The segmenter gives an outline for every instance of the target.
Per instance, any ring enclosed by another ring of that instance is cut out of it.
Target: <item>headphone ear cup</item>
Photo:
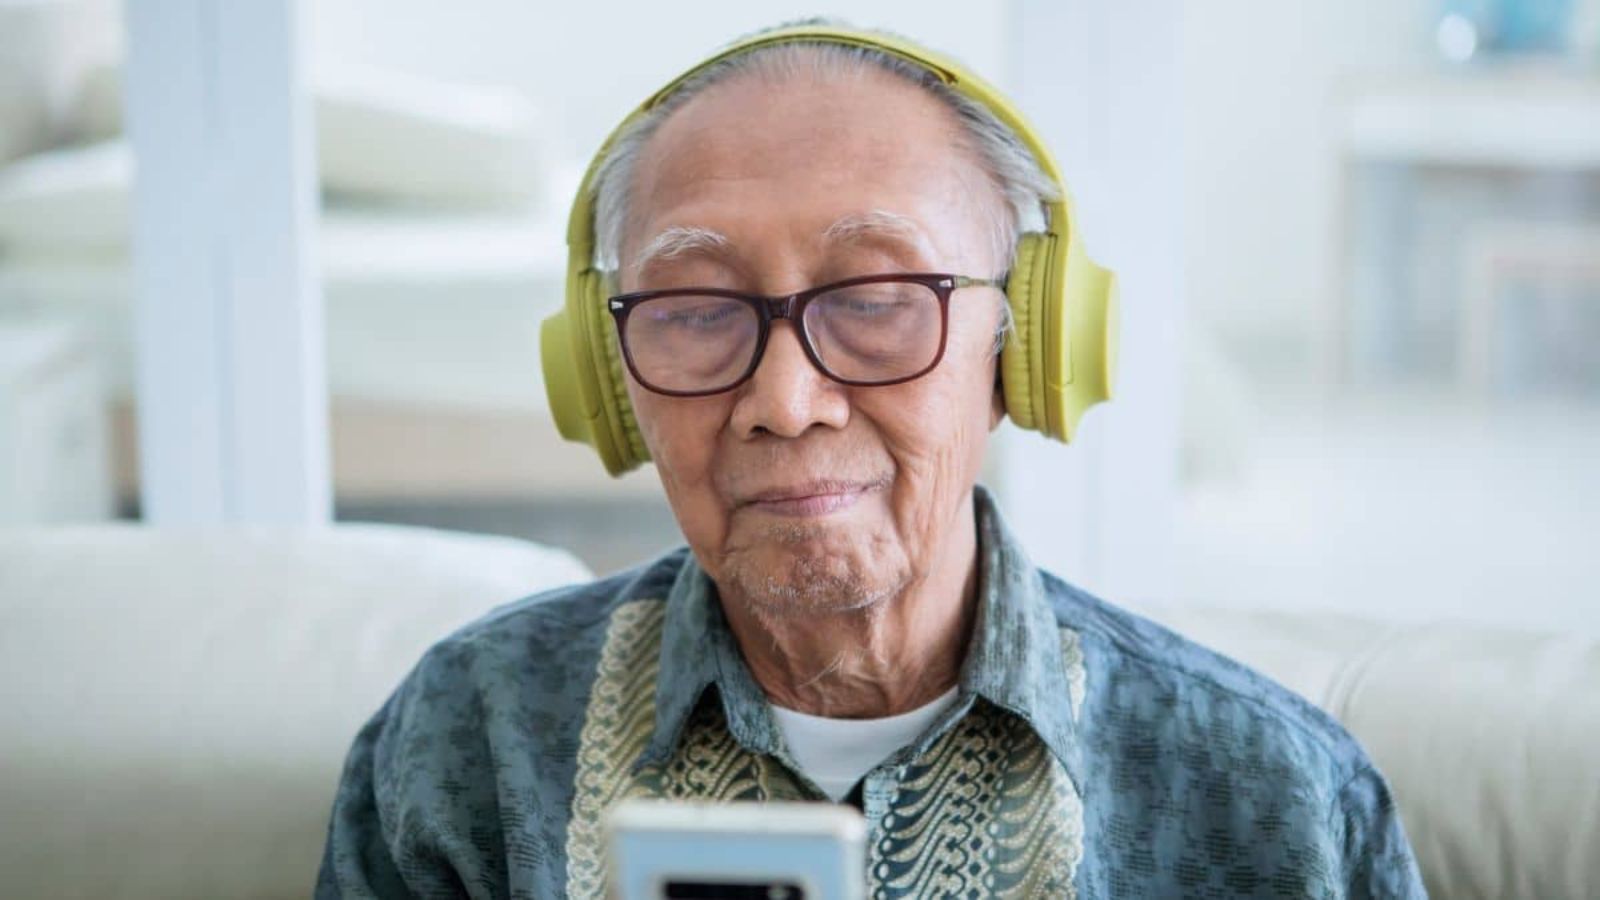
[[[1048,264],[1048,234],[1027,233],[1021,236],[1007,279],[1006,293],[1012,316],[1013,327],[1002,348],[1000,365],[1003,395],[1007,414],[1019,428],[1034,430],[1041,428],[1038,417],[1042,408],[1037,364],[1041,293],[1047,280],[1044,269]]]
[[[594,310],[599,324],[598,347],[593,356],[600,365],[600,380],[603,387],[602,402],[607,408],[607,421],[613,426],[612,438],[619,468],[612,470],[612,474],[619,474],[650,461],[650,455],[642,436],[626,385],[626,375],[615,320],[605,312],[606,286],[604,276],[594,275],[590,278],[589,309]]]
[[[1119,332],[1119,296],[1115,274],[1090,259],[1079,241],[1074,241],[1067,251],[1062,296],[1063,340],[1070,339],[1070,362],[1064,371],[1065,379],[1047,379],[1046,388],[1051,396],[1052,410],[1058,410],[1056,436],[1069,441],[1080,418],[1093,405],[1111,399],[1115,386]]]
[[[587,443],[596,450],[610,475],[620,475],[650,459],[628,398],[614,324],[604,310],[604,279],[591,269],[569,274],[566,308],[546,319],[541,327],[541,355],[547,398],[561,436],[565,439]]]
[[[573,347],[572,323],[567,311],[563,309],[548,317],[541,323],[540,336],[541,366],[548,403],[559,434],[564,440],[592,443],[589,417],[584,410],[583,391],[579,384],[580,373]]]
[[[1002,350],[1001,371],[1007,413],[1019,427],[1035,430],[1063,442],[1070,441],[1079,419],[1090,406],[1110,398],[1114,384],[1118,319],[1115,275],[1090,260],[1076,239],[1064,245],[1054,233],[1023,234],[1006,286],[1016,329]]]
[[[578,299],[587,321],[585,337],[589,343],[587,357],[592,367],[600,414],[596,422],[594,446],[611,475],[620,475],[649,460],[627,391],[615,322],[605,309],[606,280],[602,273],[590,269],[584,273]]]

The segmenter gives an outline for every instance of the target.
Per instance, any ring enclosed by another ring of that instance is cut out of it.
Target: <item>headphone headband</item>
[[[580,270],[593,268],[594,240],[594,179],[618,137],[636,120],[652,111],[700,72],[725,60],[763,47],[791,43],[828,43],[872,49],[887,53],[933,74],[949,87],[981,104],[999,119],[1031,152],[1044,174],[1058,188],[1058,197],[1045,203],[1048,230],[1064,241],[1071,236],[1063,232],[1071,223],[1070,199],[1055,159],[1021,114],[999,91],[949,58],[890,36],[867,33],[833,26],[799,25],[769,31],[735,42],[677,76],[635,109],[609,134],[585,171],[568,221],[569,272],[575,264]]]

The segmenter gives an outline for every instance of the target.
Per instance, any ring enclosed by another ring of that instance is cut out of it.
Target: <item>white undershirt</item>
[[[815,716],[771,705],[775,721],[793,758],[804,774],[836,802],[842,801],[867,772],[898,750],[914,741],[957,699],[957,688],[953,688],[928,704],[899,715],[876,719],[839,719]]]

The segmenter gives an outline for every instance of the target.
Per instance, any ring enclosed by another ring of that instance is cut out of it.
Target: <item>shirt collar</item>
[[[1066,770],[1074,783],[1080,785],[1081,755],[1077,726],[1076,698],[1070,684],[1062,632],[1040,574],[1004,521],[991,495],[981,487],[974,487],[977,521],[979,610],[961,677],[962,693],[970,692],[1025,719]],[[1074,659],[1073,665],[1081,667],[1081,659]]]
[[[635,765],[635,769],[651,763],[663,764],[669,759],[690,716],[708,687],[715,685],[722,702],[725,721],[734,738],[753,751],[776,755],[782,743],[765,695],[748,670],[724,616],[715,585],[690,553],[668,593],[656,690],[656,715],[653,735]]]
[[[1060,631],[1040,576],[1004,523],[990,494],[982,486],[973,488],[977,529],[979,607],[961,676],[959,706],[964,708],[975,695],[1026,720],[1077,783],[1080,770],[1080,754]],[[635,766],[664,762],[671,756],[688,718],[708,687],[716,685],[731,735],[752,751],[777,755],[783,745],[764,693],[751,676],[723,615],[715,586],[690,553],[668,594],[657,686],[655,731]]]

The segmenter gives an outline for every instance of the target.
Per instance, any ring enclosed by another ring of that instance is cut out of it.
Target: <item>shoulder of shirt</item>
[[[1341,723],[1300,695],[1246,665],[1199,644],[1155,622],[1107,602],[1041,569],[1040,573],[1059,625],[1077,631],[1087,657],[1097,652],[1112,656],[1125,669],[1171,689],[1180,703],[1192,702],[1199,692],[1212,700],[1236,702],[1253,711],[1267,733],[1314,748],[1327,761],[1340,784],[1373,767],[1363,748]]]

